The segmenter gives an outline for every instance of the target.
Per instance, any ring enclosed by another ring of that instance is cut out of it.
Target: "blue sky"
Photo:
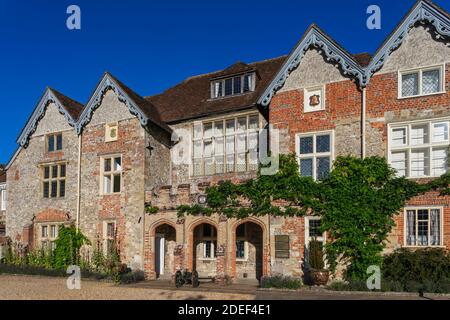
[[[287,54],[312,22],[316,23],[351,53],[366,52],[373,53],[413,4],[415,0],[357,0],[335,1],[324,0],[310,1],[286,0],[269,1],[265,0],[190,1],[182,0],[148,1],[131,0],[123,1],[97,0],[42,0],[38,1],[2,0],[0,14],[0,82],[1,94],[0,137],[0,163],[6,163],[16,148],[16,139],[47,85],[82,103],[86,102],[104,71],[109,71],[141,95],[150,95],[158,93],[190,76],[222,69],[237,61],[251,62]],[[366,8],[373,3],[381,7],[382,30],[370,30],[366,28]],[[66,25],[66,9],[71,3],[81,7],[81,30],[67,30]],[[437,4],[450,12],[450,2],[446,0],[435,0]]]

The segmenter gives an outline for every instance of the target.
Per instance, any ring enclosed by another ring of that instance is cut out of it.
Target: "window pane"
[[[204,225],[203,223],[203,236],[206,237],[211,237],[212,235],[212,226],[209,224],[205,223]]]
[[[391,167],[396,170],[397,174],[397,176],[406,176],[407,172],[407,152],[403,151],[404,152],[393,152],[391,155]]]
[[[246,130],[247,124],[247,118],[245,117],[240,117],[242,118],[238,118],[237,123],[237,131],[240,132],[244,132]]]
[[[219,121],[214,123],[214,135],[215,137],[219,137],[224,135],[223,121]]]
[[[233,136],[228,136],[226,139],[226,150],[227,154],[233,154],[235,149],[234,147],[235,141],[235,137]]]
[[[234,94],[238,94],[241,93],[241,78],[240,76],[238,77],[234,77],[233,85],[234,89]]]
[[[316,161],[317,173],[317,179],[320,180],[324,179],[325,178],[329,175],[330,169],[330,158],[328,157],[318,157]]]
[[[392,129],[391,140],[392,145],[393,147],[402,146],[406,145],[407,142],[406,137],[406,128],[394,128],[396,129]]]
[[[59,183],[60,192],[59,197],[65,197],[65,180],[60,180]]]
[[[121,159],[122,158],[118,157],[114,159],[114,171],[121,171]]]
[[[62,134],[59,134],[55,137],[57,137],[57,142],[56,149],[58,150],[62,150]]]
[[[435,176],[439,176],[447,172],[448,164],[448,147],[444,147],[446,148],[434,148],[432,151],[432,165],[431,163],[432,171],[432,175]]]
[[[212,136],[212,123],[207,123],[203,125],[203,136],[204,140],[206,138],[211,138]]]
[[[216,83],[215,81],[214,87],[214,91],[215,97],[220,97],[222,96],[223,86],[223,82],[221,81],[217,81]]]
[[[234,172],[234,155],[232,154],[228,154],[226,157],[226,172]]]
[[[201,141],[195,141],[193,146],[194,148],[194,158],[201,158],[202,154]]]
[[[50,168],[49,166],[45,166],[44,169],[44,179],[49,179],[50,177]]]
[[[61,165],[60,166],[60,177],[65,177],[66,175],[66,166],[67,165],[63,164]]]
[[[253,150],[257,151],[258,149],[258,132],[248,133],[248,148],[249,150]]]
[[[411,126],[411,145],[418,145],[425,144],[429,142],[428,135],[429,137],[428,130],[428,125],[427,124],[423,125]]]
[[[313,137],[304,137],[300,138],[300,154],[309,154],[313,153]]]
[[[312,177],[313,175],[313,169],[312,164],[313,166],[313,160],[311,159],[301,159],[300,162],[300,172],[301,176],[307,176]]]
[[[413,74],[408,74],[402,75],[402,97],[412,96],[418,94],[418,73],[411,73]]]
[[[431,209],[430,212],[430,245],[440,245],[441,243],[440,230],[440,210],[438,209]]]
[[[257,115],[253,115],[255,116],[250,116],[249,119],[249,129],[258,129],[259,127],[259,116]]]
[[[245,237],[245,223],[241,224],[236,228],[236,237]]]
[[[428,209],[420,209],[422,210],[418,210],[418,220],[428,220]]]
[[[236,171],[241,172],[243,172],[247,170],[246,161],[246,153],[238,153],[237,156]]]
[[[107,237],[110,238],[114,238],[115,234],[115,224],[113,223],[107,223]]]
[[[110,175],[106,175],[104,176],[103,185],[103,189],[104,193],[111,193],[111,177]]]
[[[50,232],[50,237],[52,238],[56,238],[57,236],[57,226],[55,225],[51,225]]]
[[[202,165],[201,167],[202,162],[201,159],[197,159],[199,160],[194,160],[193,165],[193,174],[194,176],[198,176],[202,174]]]
[[[316,137],[316,152],[330,152],[330,135],[322,135]]]
[[[322,237],[322,233],[320,231],[320,225],[321,221],[318,219],[309,219],[309,237]]]
[[[45,238],[48,237],[48,226],[42,226],[41,229],[41,237]]]
[[[51,184],[51,196],[52,198],[56,198],[57,196],[57,181],[52,181]]]
[[[52,176],[50,177],[54,178],[57,178],[58,176],[58,166],[56,165],[54,166],[52,166]]]
[[[204,141],[204,151],[203,156],[206,157],[210,157],[212,154],[212,140],[206,140],[208,141]]]
[[[120,192],[121,190],[121,177],[118,173],[118,175],[114,175],[114,181],[113,192]]]
[[[428,244],[428,222],[427,220],[425,221],[418,221],[418,238],[417,245],[422,246],[427,246]]]
[[[433,142],[444,142],[449,140],[449,124],[448,122],[445,122],[441,123],[437,123],[433,124]]]
[[[44,182],[43,185],[43,197],[45,198],[49,198],[49,182]]]
[[[211,256],[212,252],[211,247],[211,241],[204,241],[204,258],[209,258],[213,257]]]
[[[417,150],[412,150],[411,153],[411,176],[416,177],[428,176],[428,162],[429,158],[428,151],[427,149],[421,149]]]
[[[235,129],[235,120],[233,119],[231,119],[226,121],[226,133],[227,135],[232,134],[234,133]]]
[[[54,137],[55,136],[52,135],[48,136],[48,151],[51,152],[55,150],[55,142]]]
[[[248,156],[249,158],[248,162],[249,162],[248,166],[248,170],[257,170],[258,168],[258,153],[256,152],[249,152]]]
[[[246,134],[241,134],[237,135],[237,141],[236,139],[237,144],[236,148],[237,152],[245,152],[246,150]]]
[[[406,219],[407,219],[406,224],[407,228],[406,233],[407,231],[407,245],[416,245],[416,211],[414,210],[407,210],[407,214]]]
[[[423,71],[422,76],[422,93],[425,94],[439,92],[440,90],[440,73],[439,69],[437,69],[433,70]]]
[[[245,241],[243,240],[237,240],[236,243],[236,258],[239,259],[244,259],[245,257]]]
[[[246,92],[250,91],[252,87],[252,82],[251,84],[252,76],[253,75],[245,75],[244,78],[244,86],[243,91]]]
[[[218,173],[224,173],[224,157],[222,156],[216,156],[215,159],[215,172]]]
[[[202,134],[202,125],[200,124],[196,124],[198,125],[194,125],[194,138],[197,139],[201,138]]]
[[[215,155],[223,155],[224,153],[224,138],[222,137],[218,138],[215,138],[214,143],[214,151]]]
[[[104,159],[104,171],[106,172],[110,172],[111,170],[111,159]]]
[[[206,175],[210,175],[214,174],[214,165],[212,156],[204,159],[204,164],[205,168],[204,169],[204,174]]]
[[[233,90],[232,83],[232,78],[228,79],[226,79],[225,82],[225,96],[231,95],[232,93],[232,88]]]

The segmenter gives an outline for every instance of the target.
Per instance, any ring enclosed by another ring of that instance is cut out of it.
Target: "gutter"
[[[363,160],[366,156],[366,87],[362,87],[362,102],[361,121],[361,157]]]
[[[78,137],[78,154],[77,171],[78,175],[77,180],[77,196],[76,217],[76,228],[77,232],[78,232],[80,224],[80,217],[81,197],[81,193],[80,195],[81,189],[81,157],[82,139],[82,135],[81,133]]]

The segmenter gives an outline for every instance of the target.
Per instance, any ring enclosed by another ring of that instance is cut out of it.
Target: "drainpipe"
[[[78,174],[77,185],[77,197],[76,218],[76,229],[78,233],[80,222],[80,213],[81,193],[80,195],[81,189],[81,149],[82,139],[82,135],[81,132],[78,138],[78,161],[77,166],[78,166],[77,170]]]
[[[361,157],[363,160],[366,156],[366,88],[362,88],[362,100],[361,129]]]

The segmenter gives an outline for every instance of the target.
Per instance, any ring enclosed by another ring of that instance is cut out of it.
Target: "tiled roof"
[[[256,105],[257,101],[259,97],[273,78],[285,60],[287,56],[282,56],[277,58],[246,64],[242,62],[238,62],[226,69],[220,71],[192,77],[189,78],[160,94],[145,98],[156,107],[161,117],[162,121],[170,123],[223,112],[242,110]],[[255,91],[243,94],[215,99],[211,99],[211,90],[210,84],[211,80],[254,70],[256,71],[256,76]]]
[[[64,107],[74,120],[77,120],[82,111],[84,107],[82,104],[68,97],[56,90],[52,88],[49,88],[62,105]]]

